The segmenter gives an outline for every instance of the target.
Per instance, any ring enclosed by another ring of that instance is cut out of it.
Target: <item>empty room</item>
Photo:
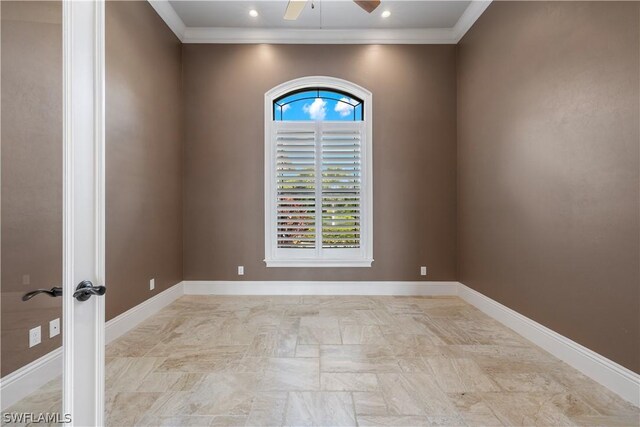
[[[2,0],[0,38],[1,79],[0,240],[0,406],[2,426],[640,426],[640,1],[178,0],[52,0],[48,1]]]

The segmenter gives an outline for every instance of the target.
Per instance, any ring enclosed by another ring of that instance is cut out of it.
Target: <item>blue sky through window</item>
[[[295,93],[291,95],[283,97],[275,101],[273,106],[274,110],[274,119],[277,121],[309,121],[321,120],[328,121],[359,121],[363,120],[363,106],[362,101],[350,96],[328,90],[316,89]]]

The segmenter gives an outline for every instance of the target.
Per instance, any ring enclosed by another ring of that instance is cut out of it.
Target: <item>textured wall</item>
[[[455,133],[455,45],[400,46],[349,45],[183,45],[183,58],[185,93],[185,142],[184,279],[190,280],[419,280],[419,266],[429,267],[429,280],[454,280],[456,276],[455,257],[455,164],[456,160]],[[284,81],[310,75],[325,75],[350,80],[373,92],[374,262],[372,268],[266,268],[264,262],[264,93]],[[245,265],[245,276],[237,277],[237,265]]]
[[[106,279],[108,290],[106,297],[107,320],[114,317],[182,280],[182,148],[181,45],[179,41],[147,2],[127,2],[106,2]],[[155,277],[155,291],[149,291],[149,281]]]
[[[458,46],[458,239],[459,281],[636,372],[640,372],[640,343],[639,158],[639,40],[640,4],[636,2],[494,2]]]

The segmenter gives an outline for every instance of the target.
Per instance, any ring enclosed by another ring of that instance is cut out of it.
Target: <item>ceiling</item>
[[[283,19],[288,0],[246,0],[184,1],[178,0],[169,2],[187,27],[281,28],[305,28],[314,29],[327,28],[336,29],[425,28],[452,28],[469,5],[470,1],[410,1],[386,0],[370,15],[350,0],[314,0],[315,9],[310,6],[313,1],[309,0],[297,21],[287,21]],[[380,15],[383,10],[391,11],[391,16],[383,19]],[[254,9],[260,14],[254,18],[249,16],[250,9]]]
[[[298,20],[288,21],[282,19],[289,0],[147,0],[183,43],[288,43],[292,44],[321,43],[399,44],[403,43],[422,44],[453,44],[457,43],[489,5],[492,0],[447,0],[443,1],[417,0],[383,0],[380,6],[369,15],[351,0],[308,0]],[[390,16],[384,19],[381,15],[384,10],[390,12]],[[248,12],[253,9],[259,13],[253,18]]]

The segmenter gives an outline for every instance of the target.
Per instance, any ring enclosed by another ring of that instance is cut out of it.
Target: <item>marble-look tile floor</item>
[[[251,297],[184,296],[107,347],[106,390],[107,425],[116,426],[309,426],[421,426],[522,425],[639,426],[639,410],[458,298],[277,296]],[[50,394],[41,396],[48,409],[53,405]],[[40,400],[36,395],[26,398],[32,406]]]

